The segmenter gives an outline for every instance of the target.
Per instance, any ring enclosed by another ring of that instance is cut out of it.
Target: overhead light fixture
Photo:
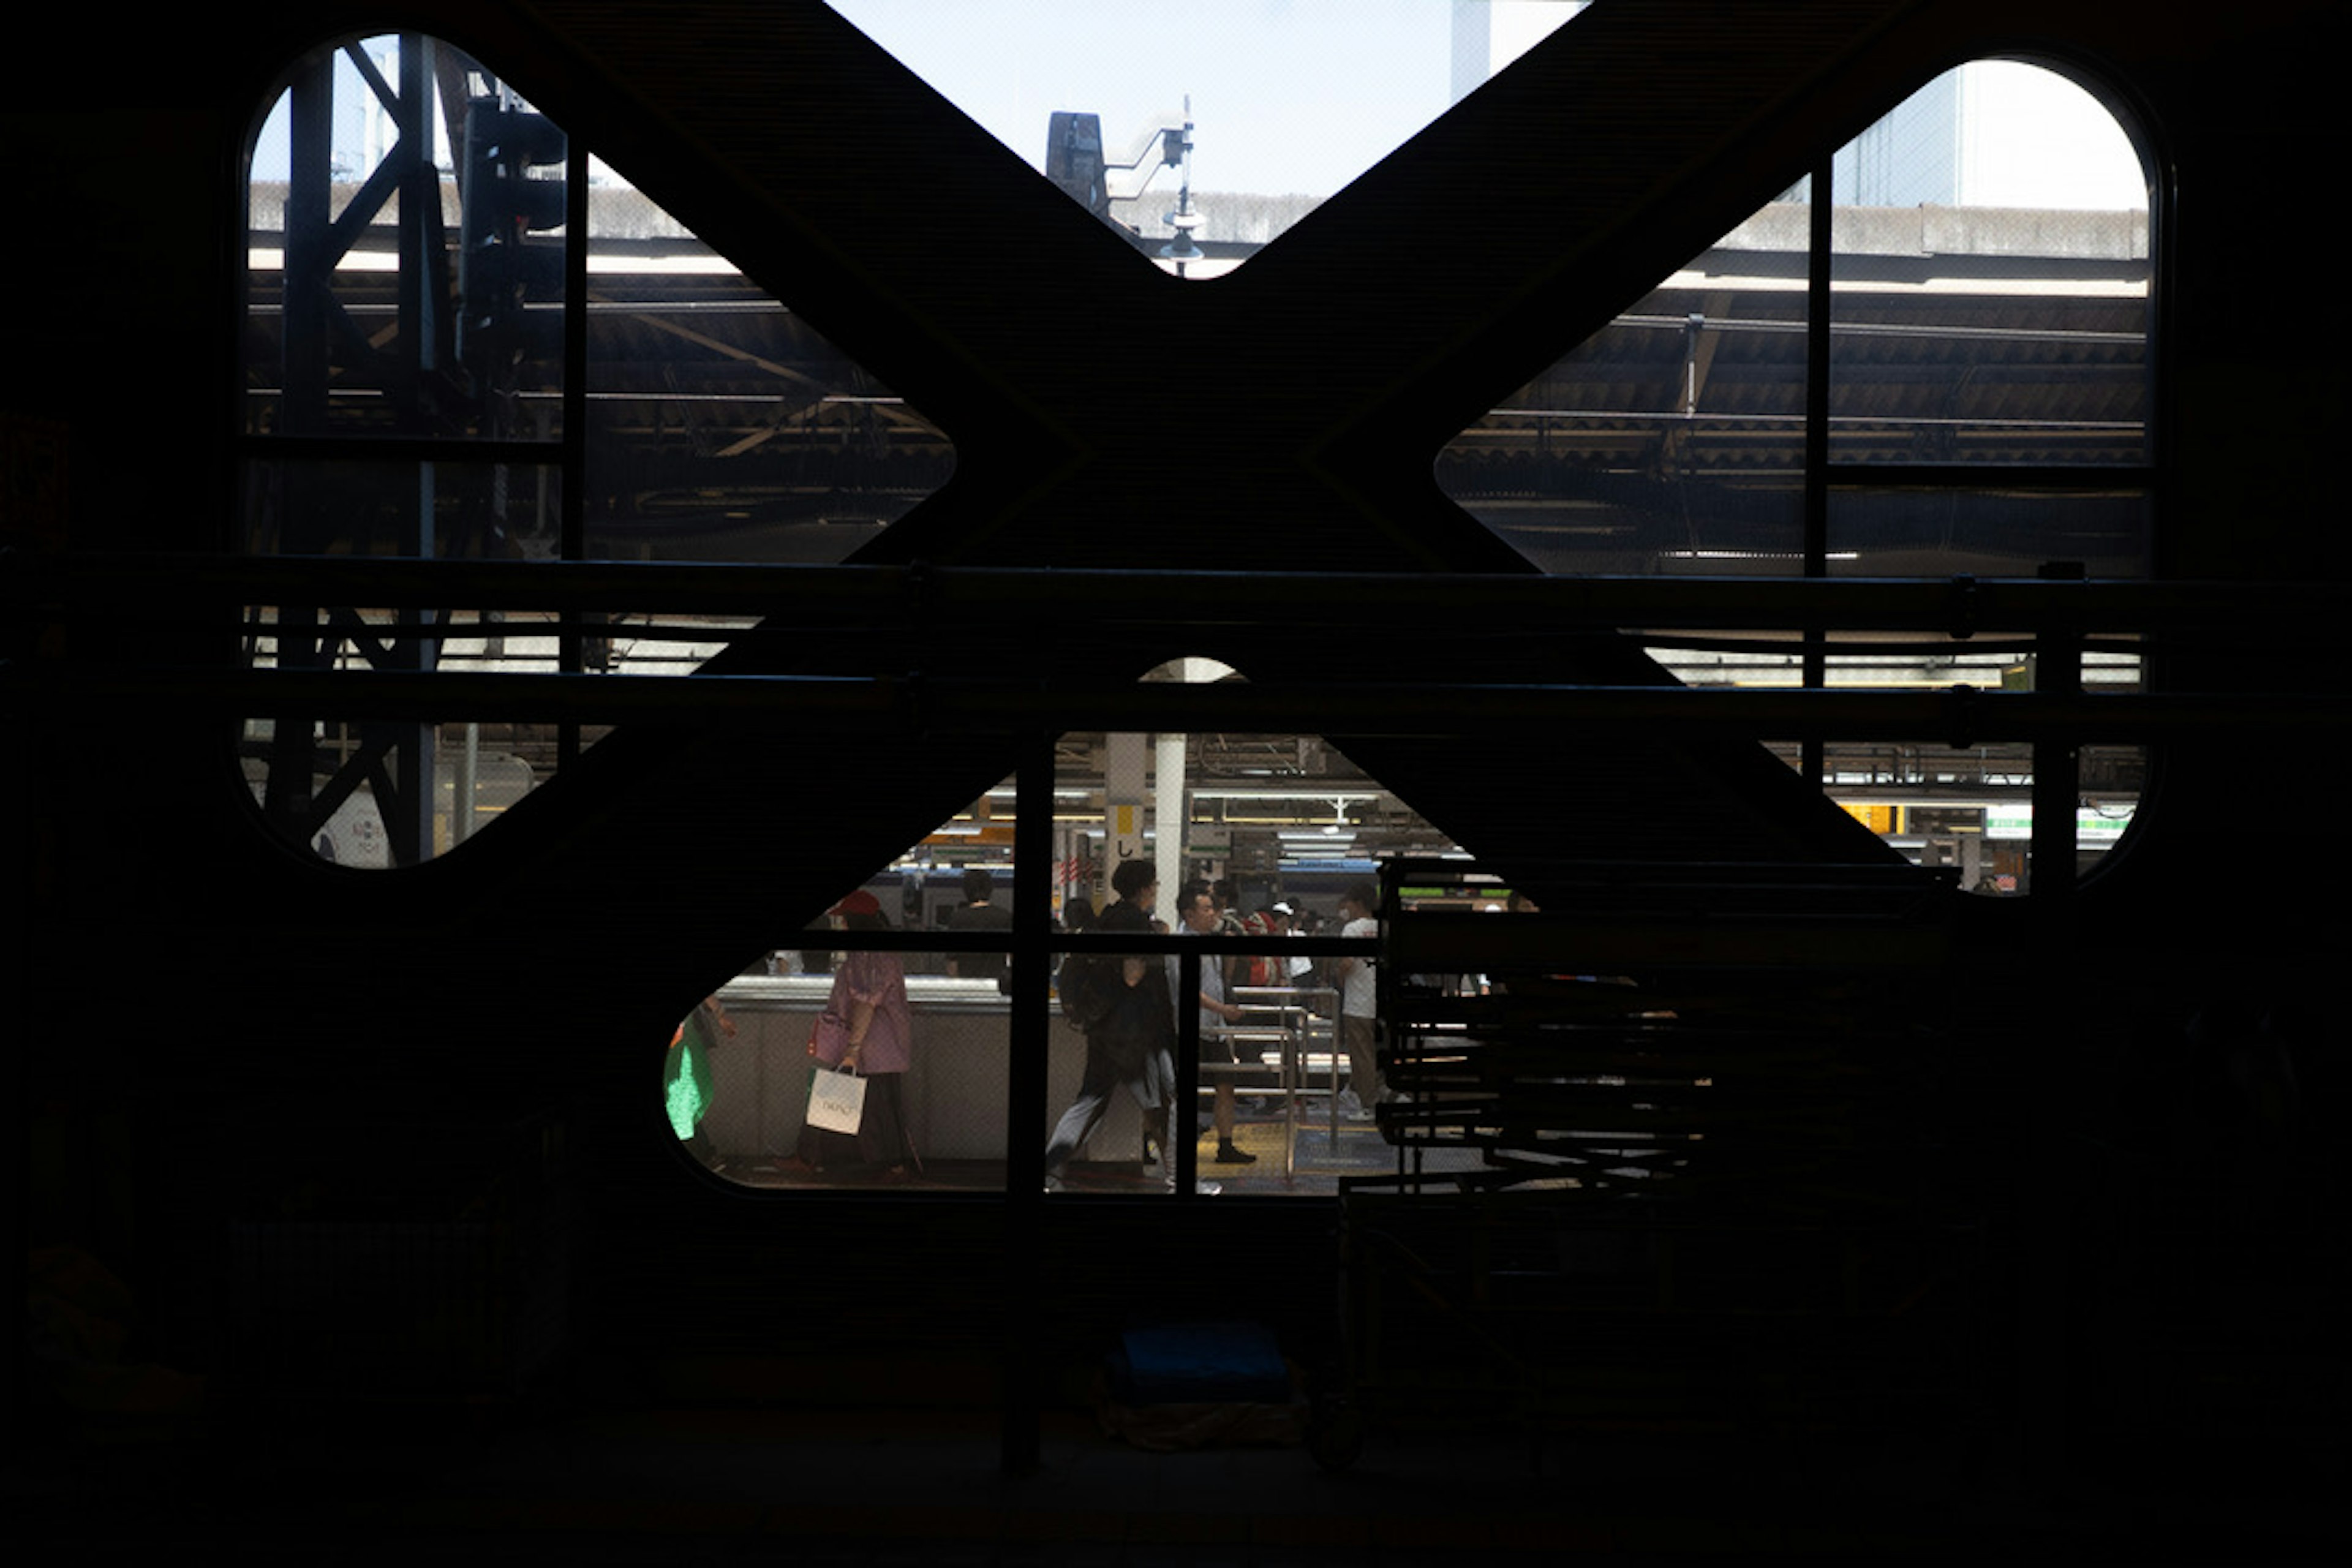
[[[1350,804],[1377,802],[1381,796],[1377,791],[1336,791],[1327,788],[1303,787],[1281,788],[1231,788],[1205,785],[1193,788],[1191,793],[1195,799],[1214,799],[1264,801],[1311,801],[1329,803],[1342,810]]]

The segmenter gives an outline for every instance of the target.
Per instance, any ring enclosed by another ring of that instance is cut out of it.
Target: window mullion
[[[1807,351],[1804,464],[1802,573],[1808,578],[1825,577],[1828,549],[1830,374],[1833,193],[1833,161],[1825,154],[1811,171],[1808,209]],[[1825,636],[1819,626],[1803,628],[1801,684],[1808,689],[1826,685]],[[1800,743],[1803,775],[1818,788],[1825,773],[1825,742],[1820,735],[1809,735]]]
[[[566,561],[586,557],[586,458],[588,353],[586,305],[589,248],[589,169],[584,144],[575,136],[566,138],[565,259],[562,312],[562,408],[561,440],[562,483],[561,497],[560,556]],[[559,667],[566,673],[580,673],[584,668],[586,614],[567,607],[559,621]],[[576,763],[581,748],[580,725],[568,718],[558,728],[558,766]]]

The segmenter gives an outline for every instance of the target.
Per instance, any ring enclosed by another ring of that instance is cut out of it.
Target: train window
[[[1982,895],[2011,895],[2031,891],[2033,749],[2021,742],[1986,742],[1964,747],[1911,742],[1831,740],[1822,747],[1822,785],[1830,797],[1914,861],[1957,871],[1961,887]],[[1962,640],[1892,634],[1841,636],[1823,659],[1823,684],[1832,689],[2031,690],[2039,674],[2032,639],[1988,632]],[[1651,641],[1650,651],[1682,682],[1696,687],[1793,689],[1804,682],[1804,660],[1792,636]],[[2077,872],[2094,868],[2129,827],[2147,784],[2147,751],[2130,744],[2094,744],[2079,748],[2080,793],[2074,836]],[[2083,654],[2082,682],[2087,692],[2134,692],[2143,689],[2143,663],[2137,643],[2126,639],[2092,643]],[[1793,770],[1806,765],[1802,748],[1794,742],[1772,742],[1768,747]]]
[[[258,125],[248,158],[239,549],[252,554],[489,562],[575,559],[832,563],[845,560],[950,476],[953,447],[936,427],[549,121],[489,68],[443,41],[389,34],[320,51],[297,65]],[[602,732],[535,721],[360,721],[326,712],[246,721],[239,744],[244,777],[272,829],[325,860],[368,868],[415,865],[465,842]],[[361,594],[340,602],[249,605],[242,647],[252,666],[292,670],[689,673],[749,623],[633,605],[563,616],[533,609],[425,605]]]
[[[1164,270],[1194,280],[1229,273],[1481,83],[1585,8],[1586,0],[1192,0],[1175,7],[1103,5],[1095,0],[1034,0],[1016,7],[983,7],[945,0],[828,0],[829,5]]]
[[[597,294],[586,337],[590,426],[583,552],[593,559],[831,563],[844,561],[951,477],[954,447],[936,426],[650,200],[592,159],[590,265]]]
[[[2030,572],[2047,559],[2081,559],[2100,575],[2146,573],[2151,275],[2146,174],[2137,152],[2113,113],[2063,76],[2017,62],[1986,60],[1941,76],[1834,156],[1831,253],[1810,253],[1810,178],[1752,216],[1450,443],[1437,459],[1439,482],[1459,503],[1549,572],[1803,572],[1801,515],[1806,458],[1807,279],[1817,263],[1830,273],[1830,535],[1821,572]],[[2046,469],[2105,469],[2097,484]]]
[[[1097,732],[1064,735],[1059,742],[1055,843],[1060,922],[1068,931],[1130,931],[1149,921],[1165,936],[1213,934],[1244,945],[1215,959],[1202,954],[1208,1005],[1194,1004],[1203,1031],[1194,1077],[1175,1084],[1176,1137],[1192,1137],[1199,1187],[1228,1196],[1328,1196],[1342,1175],[1392,1167],[1395,1152],[1370,1123],[1368,1101],[1377,1099],[1377,1071],[1370,1058],[1352,1063],[1341,1017],[1352,999],[1329,954],[1308,958],[1288,949],[1293,937],[1347,935],[1346,900],[1376,885],[1381,864],[1396,857],[1459,856],[1453,840],[1323,737],[1300,734]],[[1178,1176],[1139,1093],[1095,1079],[1095,1054],[1068,1018],[1093,1009],[1102,989],[1098,973],[1066,959],[1059,989],[1063,1048],[1046,1089],[1049,1185],[1070,1195],[1170,1193]],[[1201,681],[1232,677],[1214,660],[1187,659],[1153,673],[1157,679]],[[1183,1015],[1181,973],[1163,945],[1160,955],[1178,1019]]]
[[[1441,487],[1546,572],[1847,576],[2032,575],[2049,566],[2096,577],[2142,577],[2152,572],[2152,268],[2147,161],[2117,116],[2068,76],[2021,61],[1983,60],[1944,73],[1829,158],[1828,247],[1816,250],[1811,174],[1465,431],[1436,459]],[[1953,759],[1859,744],[1830,747],[1821,764],[1824,788],[1914,858],[1964,867],[1967,885],[1984,892],[2024,890],[2032,767],[2024,746]],[[1972,645],[1864,637],[1815,660],[1813,679],[1833,685],[2031,687],[2037,677],[2031,648],[1983,636]],[[1657,638],[1653,653],[1680,678],[1701,684],[1797,684],[1806,678],[1793,627],[1788,637],[1700,647]],[[2077,858],[2087,865],[2117,841],[2145,780],[2143,748],[2088,750]],[[2135,689],[2142,680],[2138,646],[2127,640],[2092,649],[2083,675],[2090,689]],[[1811,375],[1826,378],[1826,413],[1807,400]],[[1826,332],[1811,331],[1815,299],[1827,300]]]
[[[1342,1173],[1385,1168],[1394,1152],[1345,1095],[1351,1071],[1337,1022],[1342,994],[1328,963],[1285,950],[1293,935],[1342,935],[1346,896],[1375,882],[1385,859],[1461,855],[1450,839],[1320,737],[1306,735],[1087,733],[1057,738],[1051,842],[1015,844],[1018,780],[1006,780],[851,889],[810,930],[779,933],[775,948],[681,1018],[663,1052],[658,1103],[687,1157],[736,1185],[765,1191],[945,1193],[1003,1190],[1008,1135],[1071,1143],[1053,1163],[1055,1187],[1072,1194],[1165,1195],[1174,1174],[1136,1095],[1123,1089],[1087,1105],[1088,1049],[1076,996],[1049,1003],[1046,1099],[1033,1113],[1009,1119],[1014,858],[1025,848],[1049,859],[1053,930],[1105,935],[1120,925],[1102,919],[1139,871],[1156,889],[1139,935],[1150,965],[1168,973],[1170,934],[1184,927],[1195,887],[1262,947],[1223,956],[1217,984],[1243,1015],[1231,1065],[1213,1043],[1191,1085],[1173,1085],[1178,1104],[1196,1103],[1198,1179],[1234,1195],[1329,1195]],[[840,1057],[863,1000],[876,1008],[864,1028],[881,1031],[892,1068],[870,1069],[856,1135],[825,1127],[829,1062]],[[1056,951],[1056,983],[1085,970]],[[1211,678],[1223,667],[1188,659],[1186,675]]]
[[[1805,216],[1796,202],[1770,205],[1673,275],[1598,333],[1574,348],[1447,445],[1436,458],[1437,481],[1452,499],[1547,573],[1799,574],[1804,567]]]
[[[1003,1191],[1011,1037],[1010,953],[1018,780],[1005,779],[853,889],[807,930],[776,933],[777,946],[690,1011],[674,1031],[661,1070],[662,1106],[685,1154],[729,1182],[761,1191]],[[845,1093],[859,1100],[853,1111],[835,1104]]]

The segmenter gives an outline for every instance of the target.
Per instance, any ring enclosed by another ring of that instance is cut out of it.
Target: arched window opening
[[[2019,61],[1986,59],[1941,75],[1449,444],[1436,460],[1439,483],[1454,500],[1548,572],[1716,575],[2144,577],[2152,571],[2152,261],[2147,159],[2112,110],[2059,71]],[[1772,747],[1909,857],[1958,869],[1972,890],[2019,893],[2031,886],[2032,760],[2023,743],[1948,749],[1859,742]],[[1827,640],[1794,628],[1744,639],[1652,634],[1653,657],[1690,685],[2028,689],[2048,684],[2035,644],[1987,630],[1965,640],[1889,634]],[[2146,783],[2144,747],[2084,747],[2075,857],[2086,868],[2117,842]],[[2078,679],[2091,692],[2138,690],[2144,676],[2137,643],[2122,638],[2085,648]],[[1832,197],[1825,212],[1812,202],[1820,178]]]
[[[1012,1138],[1046,1149],[1052,1185],[1072,1194],[1162,1196],[1173,1193],[1178,1157],[1169,1143],[1191,1119],[1198,1193],[1328,1196],[1344,1173],[1392,1168],[1396,1154],[1371,1121],[1381,1089],[1369,1040],[1356,1041],[1344,1019],[1370,1000],[1369,966],[1350,980],[1327,945],[1348,932],[1348,899],[1374,887],[1387,861],[1462,855],[1455,844],[1324,739],[1309,734],[1096,732],[1056,738],[1050,841],[1015,842],[1019,779],[1007,779],[864,880],[808,931],[779,933],[776,948],[680,1022],[663,1058],[661,1103],[687,1156],[735,1184],[772,1192],[1003,1190]],[[1042,1103],[1012,1105],[1017,859],[1032,853],[1046,860],[1055,978]],[[1081,976],[1148,991],[1151,1050],[1168,1052],[1164,1078],[1094,1012]],[[859,1037],[882,1040],[889,1065],[871,1070],[855,1133],[825,1129],[828,1082]],[[1146,679],[1232,679],[1214,660],[1186,658]],[[1184,1047],[1185,945],[1206,938],[1193,963],[1193,1041]],[[1118,950],[1072,952],[1073,938]]]
[[[409,33],[355,40],[303,60],[261,121],[248,158],[240,549],[254,555],[492,562],[601,560],[835,563],[846,558],[950,478],[953,447],[935,426],[546,119],[493,70],[446,42]],[[478,833],[604,731],[520,716],[499,721],[362,721],[324,713],[247,720],[240,741],[245,777],[272,829],[326,860],[369,868],[417,865]],[[688,674],[715,655],[748,620],[625,605],[574,611],[372,598],[362,585],[341,600],[249,606],[243,649],[253,667],[310,671]]]
[[[936,1193],[1003,1190],[1011,1005],[1012,889],[1020,780],[1007,777],[851,889],[806,930],[777,932],[776,945],[682,1019],[664,1059],[661,1088],[665,1110],[686,1154],[730,1184],[759,1190],[898,1190]]]

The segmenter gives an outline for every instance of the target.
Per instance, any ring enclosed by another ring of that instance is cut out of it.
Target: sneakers
[[[1339,1114],[1342,1120],[1352,1122],[1364,1122],[1371,1120],[1370,1112],[1364,1107],[1357,1094],[1352,1089],[1340,1090],[1337,1097]]]
[[[1244,1164],[1255,1163],[1257,1156],[1240,1148],[1230,1141],[1220,1141],[1214,1159],[1216,1164]]]

